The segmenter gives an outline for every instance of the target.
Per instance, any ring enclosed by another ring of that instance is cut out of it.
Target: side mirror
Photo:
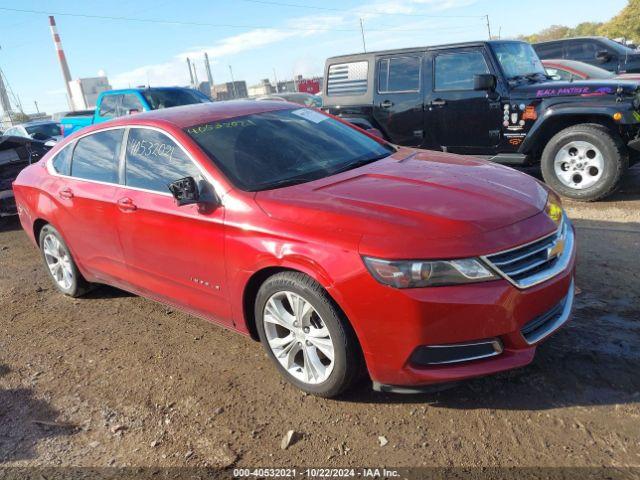
[[[596,53],[595,57],[598,62],[603,63],[607,62],[611,59],[611,55],[608,51],[604,50],[601,50]]]
[[[384,139],[384,136],[380,130],[376,128],[368,128],[367,130],[366,128],[366,132],[378,138],[383,139]]]
[[[128,111],[128,115],[132,115],[138,113],[140,113],[140,110],[136,109],[129,109]]]
[[[494,91],[497,85],[497,79],[495,75],[491,74],[474,74],[474,91]]]
[[[192,177],[185,177],[169,184],[168,187],[170,191],[175,199],[178,206],[184,206],[198,203],[200,199],[200,192],[196,180]]]

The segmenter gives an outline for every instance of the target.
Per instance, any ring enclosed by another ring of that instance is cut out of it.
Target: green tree
[[[608,22],[602,25],[599,30],[600,34],[611,38],[622,37],[627,39],[636,41],[640,39],[640,0],[629,0],[628,5],[616,16]]]

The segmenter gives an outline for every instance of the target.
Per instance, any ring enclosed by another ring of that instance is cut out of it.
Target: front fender
[[[631,104],[625,103],[611,103],[595,105],[593,104],[582,104],[569,103],[553,105],[545,109],[543,114],[538,116],[538,118],[530,129],[526,138],[520,147],[519,153],[528,154],[535,150],[541,138],[544,138],[546,129],[557,120],[565,120],[574,119],[573,124],[584,123],[593,123],[600,120],[621,125],[628,125],[640,123],[640,114],[632,108]],[[618,121],[614,121],[614,114],[621,113],[623,117]]]

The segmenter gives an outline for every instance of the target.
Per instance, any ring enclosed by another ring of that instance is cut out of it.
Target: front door
[[[377,59],[373,116],[391,142],[401,145],[410,146],[421,146],[424,138],[423,111],[423,101],[421,89],[421,75],[422,53],[396,55]]]
[[[169,136],[157,129],[133,127],[127,133],[123,185],[119,190],[116,201],[119,211],[118,232],[129,271],[128,281],[142,293],[158,300],[174,304],[191,312],[224,323],[231,322],[230,306],[226,294],[224,251],[224,207],[203,210],[197,205],[177,206],[167,187],[173,181],[189,176],[203,182],[204,178],[201,170],[182,147]]]
[[[453,152],[476,154],[490,153],[499,143],[503,112],[496,94],[483,91],[474,91],[474,75],[492,73],[482,48],[472,48],[434,52],[431,63],[433,70],[433,83],[431,92],[427,96],[425,102],[425,128],[432,129],[433,137],[438,146]]]

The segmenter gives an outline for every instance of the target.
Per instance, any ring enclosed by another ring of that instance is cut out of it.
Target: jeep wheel
[[[624,145],[620,139],[613,136],[605,127],[594,124],[581,124],[564,129],[554,136],[547,144],[542,154],[541,167],[544,180],[553,190],[562,195],[580,201],[594,201],[599,200],[613,193],[619,186],[621,178],[628,166],[628,156]]]

